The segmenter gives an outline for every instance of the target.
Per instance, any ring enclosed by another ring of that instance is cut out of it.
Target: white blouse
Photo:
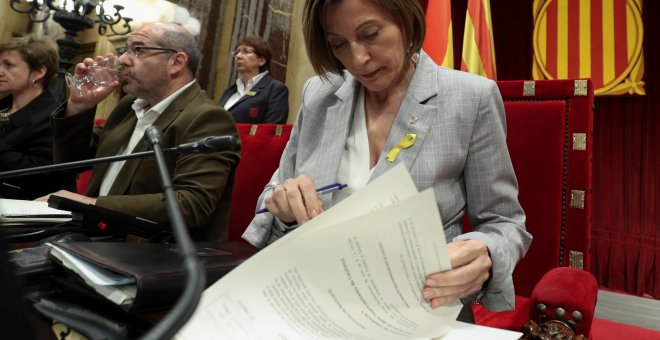
[[[365,102],[364,87],[361,86],[356,101],[353,114],[352,124],[349,131],[343,153],[340,162],[337,180],[340,183],[347,184],[347,187],[337,192],[333,195],[333,205],[339,202],[353,193],[366,186],[372,173],[372,169],[370,169],[370,161],[369,144],[366,123],[366,112],[364,106]]]

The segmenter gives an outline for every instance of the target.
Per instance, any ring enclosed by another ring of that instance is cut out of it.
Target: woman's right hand
[[[266,207],[270,213],[285,223],[296,221],[300,226],[323,212],[323,203],[316,191],[316,186],[310,177],[306,175],[301,175],[297,177],[288,179],[282,184],[278,184],[274,185],[271,194],[265,197],[265,201]]]
[[[79,113],[83,111],[91,109],[104,99],[120,85],[120,81],[115,81],[106,86],[98,87],[90,83],[82,85],[82,95],[80,95],[74,90],[70,92],[69,98],[67,104],[66,115],[71,116]],[[89,66],[93,65],[94,63],[101,62],[106,58],[114,58],[116,57],[110,52],[106,57],[98,56],[94,59],[90,58],[86,58],[80,63],[76,65],[74,76],[79,79],[83,78],[87,75]]]

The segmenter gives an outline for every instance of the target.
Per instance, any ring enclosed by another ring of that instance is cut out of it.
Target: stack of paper
[[[194,315],[175,338],[180,339],[397,339],[432,338],[444,336],[454,324],[461,307],[460,301],[433,310],[422,296],[426,275],[451,269],[443,229],[433,191],[418,192],[405,167],[399,165],[340,203],[256,254],[206,290]]]
[[[43,224],[46,223],[60,223],[69,221],[73,218],[71,212],[62,210],[55,209],[48,207],[48,203],[43,201],[16,200],[12,199],[0,199],[0,225],[23,225],[33,223]]]

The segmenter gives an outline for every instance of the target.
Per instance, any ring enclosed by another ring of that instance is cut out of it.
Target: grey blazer
[[[422,51],[413,77],[392,127],[384,150],[373,171],[371,181],[398,163],[405,164],[420,191],[433,186],[447,240],[479,239],[487,245],[493,262],[491,279],[481,297],[482,304],[493,311],[510,310],[515,307],[512,273],[517,262],[523,257],[533,239],[525,229],[525,215],[517,199],[518,191],[517,182],[506,144],[506,127],[503,103],[495,82],[483,77],[439,67]],[[360,84],[346,72],[343,77],[330,75],[328,81],[318,77],[311,78],[304,87],[303,101],[289,141],[272,180],[280,182],[303,173],[309,175],[318,186],[335,182],[341,157],[352,120],[354,101]],[[264,247],[271,237],[274,220],[270,213],[256,215],[242,237],[256,246]],[[386,153],[397,145],[407,132],[417,134],[417,140],[412,147],[401,150],[393,163],[387,163]],[[464,214],[469,216],[474,231],[462,235]],[[257,208],[264,208],[263,198],[271,191],[267,187],[260,197]],[[323,197],[326,210],[331,204],[330,198]]]

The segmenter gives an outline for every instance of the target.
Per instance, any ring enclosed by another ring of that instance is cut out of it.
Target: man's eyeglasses
[[[245,56],[248,55],[257,54],[255,50],[251,49],[238,49],[234,51],[233,54],[234,57],[238,55],[239,54],[241,54]]]
[[[118,51],[120,56],[126,53],[127,53],[131,56],[135,56],[137,58],[146,51],[158,51],[172,53],[178,53],[179,51],[173,49],[167,48],[158,47],[140,46],[134,46],[132,47],[124,47],[122,48]]]

